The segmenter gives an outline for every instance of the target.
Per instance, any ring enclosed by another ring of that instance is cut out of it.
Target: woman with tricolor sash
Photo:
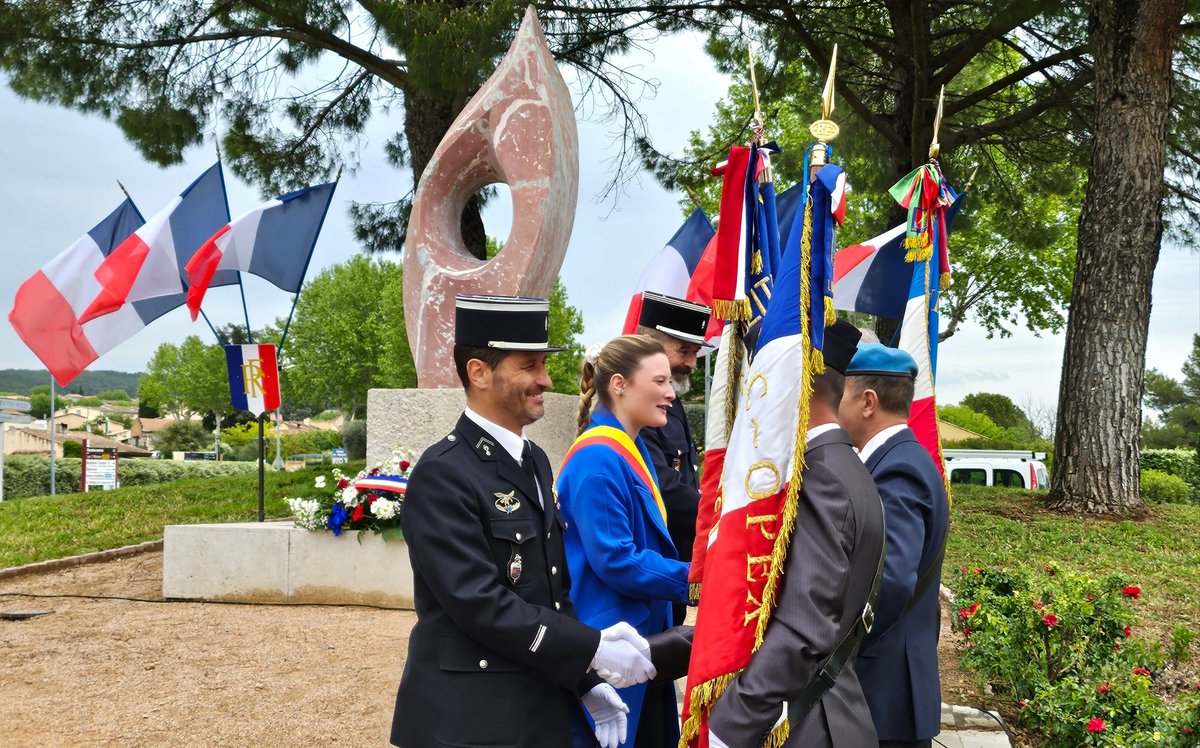
[[[643,428],[663,426],[674,394],[668,357],[660,343],[643,335],[626,335],[588,350],[582,369],[578,437],[568,453],[557,479],[557,496],[566,525],[564,540],[571,582],[571,597],[581,622],[602,628],[625,620],[646,638],[672,627],[671,603],[688,601],[688,563],[680,561],[667,529],[665,505],[659,492],[650,455],[638,432]],[[677,745],[679,736],[674,683],[640,685],[618,690],[628,709],[628,738],[620,745],[638,748],[665,748]]]

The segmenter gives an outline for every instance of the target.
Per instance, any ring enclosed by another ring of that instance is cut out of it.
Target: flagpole
[[[219,344],[224,344],[224,342],[220,335],[219,335],[209,319],[201,308],[200,313],[203,318],[208,325],[211,331]]]
[[[50,486],[50,496],[54,497],[56,493],[56,448],[55,415],[56,410],[55,399],[57,385],[51,372],[50,383],[50,412],[48,418],[47,425],[50,442],[49,464]]]
[[[277,349],[277,356],[279,356],[283,348],[298,301],[299,295],[299,290],[294,297],[289,314],[285,323]]]
[[[252,329],[249,322],[247,304],[244,292],[244,288],[242,282],[242,274],[239,270],[238,275],[238,282],[242,303],[247,333],[247,339],[250,344],[254,344],[254,337]]]

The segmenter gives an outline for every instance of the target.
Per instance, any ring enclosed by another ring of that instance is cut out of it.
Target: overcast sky
[[[185,164],[163,169],[143,161],[112,123],[64,109],[23,101],[3,85],[0,89],[0,219],[0,305],[9,310],[18,285],[112,210],[123,199],[116,180],[124,184],[145,216],[153,214],[216,159],[212,143],[189,150]],[[647,174],[634,181],[615,203],[600,200],[615,154],[613,124],[580,121],[580,192],[573,234],[561,275],[572,303],[583,311],[586,326],[583,343],[601,342],[619,332],[629,295],[641,269],[683,221],[677,195],[666,192]],[[1001,392],[1018,402],[1052,407],[1057,397],[1064,338],[1015,330],[1011,338],[988,340],[978,325],[968,324],[940,349],[938,399],[947,404],[975,391]],[[652,140],[661,151],[679,153],[691,130],[706,126],[728,82],[708,61],[696,36],[662,39],[651,54],[641,52],[630,59],[643,76],[660,81],[657,98],[642,102]],[[1177,378],[1200,323],[1200,257],[1193,251],[1165,245],[1156,274],[1147,364]],[[342,178],[310,266],[309,276],[358,252],[347,213],[349,201],[393,201],[410,187],[410,177],[387,166],[382,157],[383,142],[402,125],[395,112],[372,120],[360,170]],[[193,334],[213,339],[203,321],[192,323],[181,306],[93,364],[90,368],[141,371],[157,345]],[[251,325],[259,326],[288,313],[291,296],[248,274],[245,283]],[[0,368],[43,368],[8,324],[0,325]],[[215,325],[243,321],[237,288],[217,288],[207,295],[205,309]],[[235,216],[260,202],[258,191],[225,172],[231,213]],[[512,214],[503,198],[487,208],[484,219],[492,236],[505,236]],[[976,199],[987,199],[982,183],[975,190]],[[842,237],[846,246],[869,237]]]

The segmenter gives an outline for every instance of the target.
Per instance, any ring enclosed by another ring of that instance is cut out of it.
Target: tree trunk
[[[412,90],[405,90],[405,135],[409,148],[414,185],[418,183],[429,160],[466,101],[450,101],[445,98]],[[486,259],[486,232],[481,215],[482,200],[476,194],[468,202],[463,211],[461,222],[461,231],[465,245],[474,257],[481,260]]]
[[[1094,0],[1090,22],[1095,64],[1096,109],[1093,151],[1085,200],[1079,217],[1077,257],[1059,396],[1054,472],[1047,504],[1056,510],[1123,514],[1140,506],[1138,445],[1146,347],[1153,275],[1160,251],[1167,125],[1171,92],[1171,54],[1185,0]]]

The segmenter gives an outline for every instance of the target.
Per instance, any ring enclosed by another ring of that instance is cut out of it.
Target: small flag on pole
[[[229,345],[225,347],[232,406],[238,409],[249,411],[256,416],[279,408],[281,399],[275,345]]]

